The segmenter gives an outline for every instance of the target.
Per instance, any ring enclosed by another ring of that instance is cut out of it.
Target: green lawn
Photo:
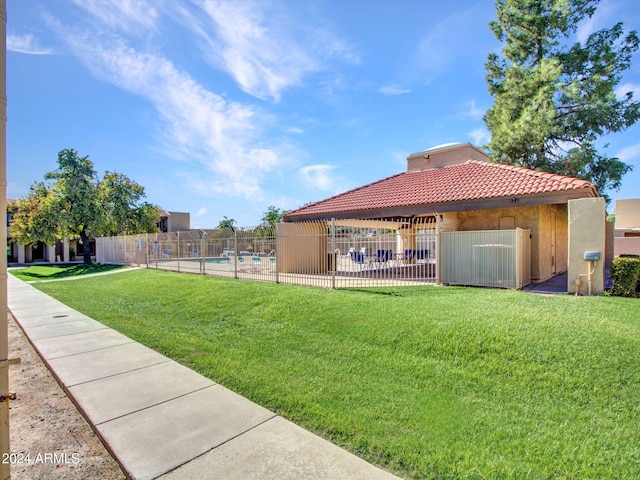
[[[12,270],[11,273],[22,280],[27,282],[32,281],[57,279],[82,275],[100,273],[122,268],[122,266],[103,264],[93,264],[87,265],[83,264],[65,265],[61,266],[51,265],[38,265]]]
[[[640,301],[633,299],[604,297],[542,296],[514,291],[448,287],[414,287],[335,291],[224,279],[143,269],[116,275],[89,278],[76,282],[40,283],[37,287],[92,317],[153,348],[362,457],[401,476],[413,478],[516,479],[640,479]]]

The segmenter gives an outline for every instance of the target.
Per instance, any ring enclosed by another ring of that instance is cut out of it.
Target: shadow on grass
[[[98,264],[78,264],[70,266],[32,266],[12,272],[16,276],[26,280],[46,280],[65,278],[74,276],[92,274],[105,272],[122,268],[120,265]]]

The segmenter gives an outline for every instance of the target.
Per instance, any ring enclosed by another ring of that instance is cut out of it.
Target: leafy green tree
[[[287,212],[273,206],[269,206],[267,210],[264,214],[261,220],[261,225],[265,227],[269,227],[273,228],[278,223],[282,222],[284,214]]]
[[[496,0],[497,19],[489,25],[497,39],[505,43],[501,56],[491,53],[486,64],[488,89],[494,100],[494,106],[485,114],[485,122],[492,135],[488,151],[496,161],[590,180],[601,193],[608,189],[619,189],[622,178],[632,167],[613,157],[609,157],[596,149],[596,142],[601,136],[626,129],[640,119],[640,103],[634,100],[632,91],[620,98],[616,97],[615,90],[621,79],[622,72],[630,68],[632,55],[638,50],[639,40],[635,31],[625,34],[622,23],[593,33],[583,43],[571,41],[580,22],[594,15],[599,0]]]
[[[100,181],[88,156],[79,157],[75,150],[67,149],[58,152],[58,167],[55,171],[45,174],[45,181],[33,184],[27,197],[16,200],[12,205],[12,221],[10,227],[11,236],[20,244],[33,245],[40,241],[50,244],[61,238],[80,238],[83,245],[84,263],[91,263],[89,244],[90,238],[106,235],[121,235],[156,232],[159,218],[159,208],[151,203],[139,203],[145,195],[142,187],[124,175],[107,171]]]

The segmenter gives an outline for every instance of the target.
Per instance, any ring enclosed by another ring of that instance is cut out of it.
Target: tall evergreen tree
[[[622,98],[616,97],[616,88],[620,82],[622,73],[630,67],[632,55],[638,50],[639,40],[635,30],[625,34],[622,23],[592,33],[583,43],[574,40],[580,22],[594,15],[599,0],[496,0],[497,19],[489,24],[497,39],[505,43],[501,56],[491,53],[486,64],[488,89],[494,100],[494,105],[485,116],[486,125],[491,132],[490,153],[496,161],[590,180],[604,197],[606,189],[619,189],[623,175],[632,167],[597,150],[596,141],[604,135],[626,129],[640,119],[640,104],[629,91]]]

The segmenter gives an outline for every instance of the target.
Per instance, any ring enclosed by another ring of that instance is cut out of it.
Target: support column
[[[0,257],[0,400],[0,455],[4,460],[10,452],[9,437],[9,391],[8,326],[7,303],[7,256],[3,253]],[[0,219],[0,237],[5,245],[6,251],[7,230],[6,214],[7,210],[6,197],[6,109],[7,105],[6,92],[6,0],[0,0],[0,146]],[[9,462],[0,462],[0,479],[10,479],[10,467]]]
[[[63,241],[63,262],[69,262],[69,248],[70,248],[68,236]]]
[[[56,261],[55,244],[54,246],[48,245],[45,246],[46,250],[46,260],[47,260],[51,263],[55,263]]]
[[[18,257],[17,261],[22,264],[25,263],[25,250],[26,246],[24,245],[19,244],[17,245],[18,253]]]
[[[568,231],[568,292],[573,293],[579,288],[578,293],[584,295],[590,294],[597,295],[601,294],[604,289],[605,237],[605,218],[606,214],[604,197],[569,200],[568,205],[569,222]],[[597,261],[585,260],[585,252],[599,252],[601,258]]]

